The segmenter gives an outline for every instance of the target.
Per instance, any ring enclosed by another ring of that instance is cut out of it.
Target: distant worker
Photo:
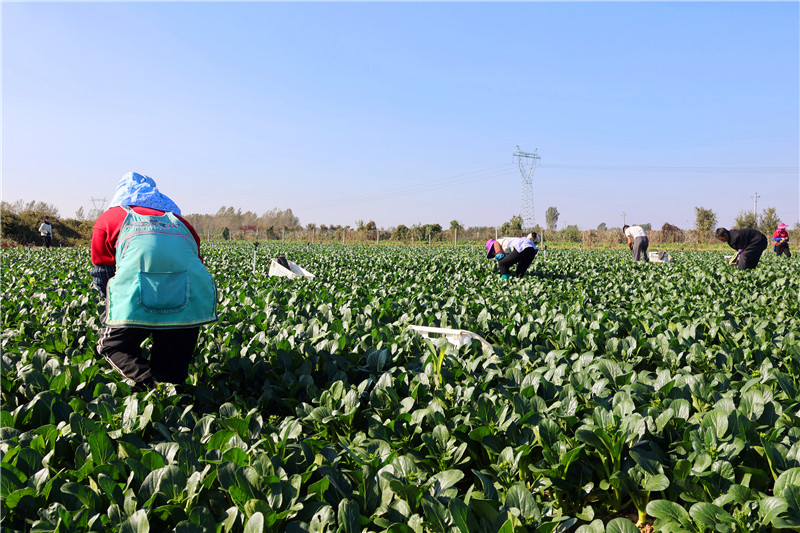
[[[132,172],[122,177],[108,209],[96,220],[91,241],[92,276],[94,284],[106,297],[106,309],[102,318],[103,326],[98,344],[98,352],[123,376],[134,382],[133,391],[152,389],[159,382],[169,382],[180,386],[187,378],[199,334],[199,326],[216,321],[216,287],[199,254],[200,239],[193,227],[180,216],[180,210],[174,202],[158,190],[153,178]],[[152,335],[152,344],[149,360],[143,356],[141,344]]]
[[[766,236],[758,230],[752,229],[738,229],[729,230],[725,228],[717,228],[715,232],[716,238],[720,241],[725,242],[732,248],[737,251],[737,256],[734,258],[739,270],[752,269],[756,268],[760,260],[762,254],[767,247],[768,243]]]
[[[52,241],[52,226],[50,222],[49,216],[45,216],[41,225],[40,225],[38,230],[43,240],[43,244],[45,248],[50,248]]]
[[[788,225],[783,223],[779,223],[776,230],[773,234],[774,247],[773,249],[777,256],[784,255],[784,253],[787,257],[791,257],[791,253],[789,249],[789,235],[787,231]]]
[[[628,248],[633,251],[633,260],[636,261],[642,260],[645,262],[649,262],[649,257],[647,252],[649,245],[649,240],[643,228],[637,225],[634,226],[624,225],[622,229],[627,239]]]
[[[509,237],[503,237],[498,240],[493,239],[489,239],[486,244],[488,259],[497,259],[502,280],[509,279],[510,275],[510,266],[517,264],[514,274],[517,277],[523,277],[538,251],[535,243],[531,238],[523,237],[519,238]]]

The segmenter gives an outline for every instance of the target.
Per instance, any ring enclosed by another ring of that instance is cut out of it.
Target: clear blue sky
[[[2,199],[53,202],[64,217],[92,207],[91,198],[111,198],[117,180],[131,169],[148,175],[188,213],[212,213],[224,205],[262,213],[272,208],[291,208],[303,223],[353,225],[357,219],[375,220],[379,227],[420,223],[499,225],[520,211],[521,174],[513,155],[517,148],[542,156],[533,183],[536,222],[543,223],[547,206],[558,207],[560,224],[621,226],[623,210],[628,222],[693,226],[695,205],[714,209],[721,225],[731,225],[739,211],[752,209],[756,190],[759,208],[773,206],[790,226],[800,219],[800,19],[798,2],[671,2],[207,3],[2,3]]]

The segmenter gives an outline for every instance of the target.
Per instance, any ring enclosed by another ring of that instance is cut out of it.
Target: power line
[[[667,166],[644,166],[622,165],[595,165],[543,164],[540,168],[557,169],[594,170],[623,171],[654,172],[676,172],[699,173],[742,173],[765,174],[775,174],[779,173],[794,174],[800,172],[800,167],[722,167],[700,166],[691,167]]]

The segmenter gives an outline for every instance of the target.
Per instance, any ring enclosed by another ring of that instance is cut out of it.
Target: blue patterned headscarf
[[[146,207],[163,211],[168,211],[177,215],[181,214],[180,208],[168,197],[159,191],[156,186],[155,181],[150,177],[134,172],[129,172],[122,177],[117,186],[116,192],[108,207],[121,206],[137,206]]]

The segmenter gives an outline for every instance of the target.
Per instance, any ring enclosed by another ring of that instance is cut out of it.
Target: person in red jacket
[[[791,253],[789,249],[789,236],[787,231],[788,225],[783,223],[778,223],[777,230],[773,233],[774,251],[778,256],[785,254],[787,257],[791,257]]]
[[[216,289],[202,262],[199,252],[200,238],[192,225],[181,216],[177,204],[158,190],[153,179],[133,171],[122,177],[107,211],[101,214],[94,225],[91,244],[92,277],[94,286],[107,298],[98,351],[120,374],[134,382],[134,391],[152,389],[159,381],[181,385],[188,376],[188,368],[194,353],[199,333],[199,325],[216,320]],[[171,257],[178,258],[181,274],[186,267],[196,273],[190,301],[166,311],[164,306],[159,306],[159,299],[176,296],[175,288],[186,286],[186,298],[189,298],[188,281],[178,281],[167,287],[159,285],[161,272],[149,273],[147,263],[154,264]],[[118,272],[120,258],[124,263],[127,280],[139,278],[139,283],[132,287],[128,280],[122,285],[123,279],[111,281]],[[205,299],[200,304],[203,315],[187,317],[184,308],[195,306],[197,297]],[[141,298],[148,297],[155,300],[155,309],[144,307],[144,300],[132,301],[128,295],[135,292]],[[141,343],[152,335],[153,340],[149,359],[143,356]],[[117,249],[121,231],[124,236],[125,245]],[[112,308],[116,310],[117,316],[111,317]],[[160,242],[169,246],[152,246]]]

